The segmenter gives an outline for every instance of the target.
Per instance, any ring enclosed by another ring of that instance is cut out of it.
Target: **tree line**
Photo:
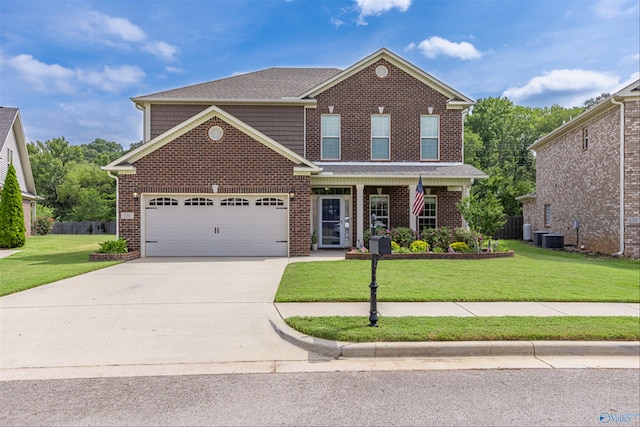
[[[567,108],[556,105],[540,108],[518,106],[505,97],[492,97],[478,99],[470,114],[465,117],[464,140],[464,162],[476,167],[489,175],[488,179],[477,180],[470,190],[473,197],[480,198],[497,198],[507,215],[518,215],[522,213],[521,203],[515,198],[535,190],[535,155],[527,148],[538,139],[608,96],[606,93],[586,101],[581,107]],[[63,137],[28,143],[28,150],[37,191],[44,199],[39,208],[40,213],[62,221],[101,221],[114,220],[116,213],[116,196],[115,181],[100,168],[143,143],[132,143],[127,151],[119,143],[98,138],[87,144],[73,145]]]

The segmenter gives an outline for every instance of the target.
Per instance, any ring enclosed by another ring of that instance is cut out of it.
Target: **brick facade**
[[[220,194],[296,193],[289,207],[290,241],[289,250],[291,256],[309,255],[309,240],[308,231],[310,227],[308,211],[310,196],[310,185],[309,176],[293,176],[294,163],[221,120],[214,117],[135,162],[136,174],[119,176],[119,212],[134,212],[134,219],[120,220],[119,234],[128,240],[130,250],[140,250],[140,200],[133,200],[132,193],[212,193],[212,184],[218,184]],[[207,138],[208,129],[216,124],[224,129],[224,138],[216,143]]]
[[[535,199],[524,202],[524,222],[532,224],[533,230],[548,230],[564,235],[565,244],[583,246],[587,251],[611,254],[620,250],[620,106],[613,107],[581,123],[551,142],[536,149],[537,170],[536,175],[537,188]],[[635,258],[639,257],[638,225],[626,222],[629,217],[639,217],[640,160],[639,149],[639,101],[625,103],[625,250],[625,256]],[[549,226],[544,225],[545,204],[551,207],[551,222]],[[588,129],[588,148],[583,148],[583,129]],[[579,221],[579,233],[572,227],[575,219]]]
[[[433,107],[432,114],[440,116],[440,162],[462,162],[462,115],[460,110],[447,109],[445,96],[384,59],[381,59],[345,80],[317,95],[317,108],[307,110],[307,158],[312,161],[321,161],[321,114],[329,114],[329,106],[333,106],[333,113],[341,115],[341,161],[371,161],[371,114],[379,114],[379,107],[384,107],[383,113],[390,116],[391,143],[390,156],[392,162],[415,162],[420,160],[420,116],[429,114],[429,107]],[[389,70],[388,77],[380,78],[375,75],[375,68],[380,65],[385,65]]]

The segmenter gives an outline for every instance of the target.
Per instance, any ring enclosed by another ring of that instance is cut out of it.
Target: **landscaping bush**
[[[16,248],[24,246],[26,239],[26,229],[24,221],[24,213],[21,194],[16,172],[13,164],[9,164],[7,174],[3,185],[2,196],[0,199],[0,248]]]
[[[396,253],[400,248],[400,245],[394,241],[392,241],[391,244],[392,253]]]
[[[37,214],[35,222],[35,227],[37,235],[45,235],[49,233],[53,227],[55,220],[53,217],[53,210],[46,206],[37,206]]]
[[[416,240],[410,244],[410,251],[414,253],[424,253],[428,252],[429,248],[429,244],[426,242],[422,240]]]
[[[449,228],[445,227],[435,228],[437,229],[429,228],[425,228],[422,234],[422,240],[426,241],[434,252],[436,248],[440,248],[444,252],[448,251],[449,246],[454,240],[454,234]]]
[[[112,241],[106,241],[99,244],[100,248],[97,253],[119,254],[126,253],[128,252],[127,242],[124,238],[120,238]]]
[[[454,242],[449,246],[456,252],[460,252],[464,253],[470,251],[470,248],[468,244],[464,242]]]
[[[398,228],[391,229],[389,233],[391,240],[396,242],[402,247],[409,248],[412,242],[416,240],[416,235],[414,231],[410,228],[404,227],[396,227]]]

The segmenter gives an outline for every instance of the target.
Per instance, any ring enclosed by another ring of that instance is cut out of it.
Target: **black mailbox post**
[[[380,257],[385,254],[391,254],[391,239],[385,236],[372,236],[369,241],[369,250],[371,253],[371,258],[372,262],[371,269],[370,298],[370,306],[369,327],[377,327],[378,318],[377,305],[377,286],[376,277],[377,263]]]
[[[383,236],[372,236],[369,242],[369,249],[371,254],[378,255],[391,254],[391,241],[389,237]]]

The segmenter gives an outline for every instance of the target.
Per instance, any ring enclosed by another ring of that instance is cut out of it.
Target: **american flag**
[[[417,216],[421,213],[424,207],[424,191],[422,181],[420,175],[418,185],[416,189],[415,201],[413,205],[413,214]]]

